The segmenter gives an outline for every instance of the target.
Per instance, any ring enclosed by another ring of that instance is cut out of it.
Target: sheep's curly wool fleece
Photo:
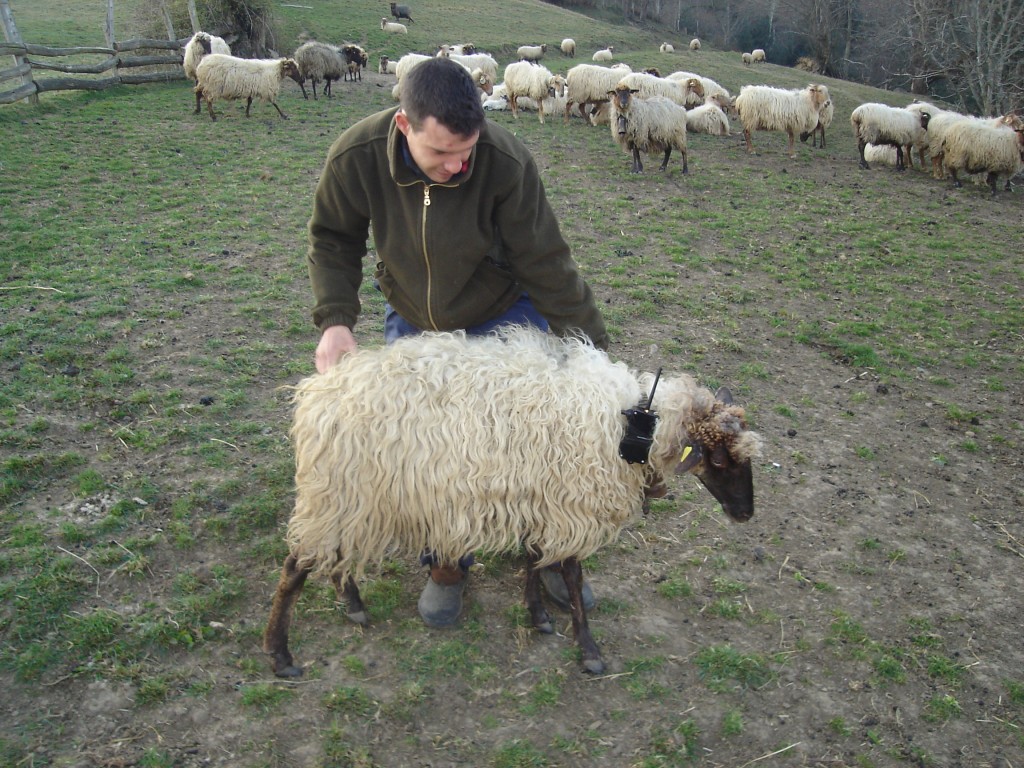
[[[620,412],[635,405],[650,384],[581,339],[563,340],[526,329],[511,329],[499,335],[467,338],[462,332],[407,337],[381,349],[358,349],[325,373],[299,382],[291,436],[296,450],[296,503],[286,537],[299,566],[344,579],[393,552],[416,554],[428,549],[449,563],[471,551],[516,551],[521,543],[548,564],[571,556],[584,558],[612,540],[642,505],[645,483],[655,464],[678,461],[679,432],[658,428],[650,467],[628,464],[617,455],[625,419]],[[657,397],[665,408],[663,422],[692,423],[695,400],[709,410],[714,397],[686,376],[662,382]]]

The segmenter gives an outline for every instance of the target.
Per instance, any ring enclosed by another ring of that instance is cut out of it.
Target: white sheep
[[[519,61],[538,61],[543,57],[548,47],[545,43],[540,45],[526,45],[520,46],[517,50],[517,56]]]
[[[743,125],[747,152],[753,152],[752,135],[756,130],[786,131],[788,135],[788,153],[791,158],[795,158],[795,135],[813,130],[817,124],[819,113],[829,97],[827,88],[823,85],[812,84],[801,90],[787,90],[761,85],[744,85],[735,101],[735,108]]]
[[[273,105],[283,119],[288,117],[276,103],[282,81],[286,76],[298,83],[302,77],[296,63],[292,58],[272,59],[243,59],[224,54],[209,54],[202,59],[196,69],[197,83],[194,90],[198,98],[205,98],[211,119],[216,120],[212,102],[219,99],[228,100],[246,99],[246,117],[250,116],[251,103],[255,97]]]
[[[609,92],[615,89],[622,77],[631,71],[627,65],[621,63],[610,68],[591,64],[581,64],[570,68],[566,75],[567,87],[567,95],[565,111],[565,123],[568,124],[573,103],[577,105],[581,117],[587,120],[586,106],[604,103],[609,100]]]
[[[566,38],[561,41],[560,49],[563,55],[573,58],[575,57],[576,49],[576,43],[574,39],[570,38]]]
[[[386,55],[381,55],[379,59],[378,72],[380,74],[397,74],[397,66],[398,62],[392,60]]]
[[[698,91],[693,89],[687,103],[687,107],[695,107],[707,101],[714,101],[724,109],[731,109],[734,100],[728,90],[712,79],[695,73],[683,71],[677,71],[667,75],[666,79],[685,82],[695,78],[700,82],[703,92],[698,95]]]
[[[635,98],[635,91],[624,84],[619,84],[610,98],[610,128],[613,139],[632,155],[631,173],[642,173],[643,167],[640,157],[641,151],[651,154],[663,151],[664,155],[660,170],[666,170],[673,147],[681,154],[684,174],[688,173],[688,165],[686,135],[686,109],[668,98],[656,96],[647,99]]]
[[[741,54],[741,60],[744,65],[748,65],[752,64],[753,60],[752,55],[746,51]]]
[[[447,46],[449,55],[453,54],[458,55],[472,55],[477,53],[476,46],[473,44],[453,44]]]
[[[380,29],[388,33],[407,34],[408,32],[406,25],[396,22],[391,22],[385,16],[381,20]]]
[[[663,42],[658,49],[662,53],[674,53],[674,47],[671,43],[667,42]]]
[[[323,92],[326,97],[331,98],[331,81],[341,79],[348,70],[348,64],[339,49],[332,45],[315,41],[307,41],[297,48],[293,57],[299,69],[301,78],[299,84],[305,99],[309,99],[303,84],[307,79],[311,81],[314,99],[317,99],[316,89],[317,83],[321,81],[325,83]]]
[[[921,137],[927,128],[931,115],[926,111],[913,111],[903,108],[892,107],[884,104],[868,102],[860,105],[852,111],[850,120],[857,143],[861,167],[866,169],[870,168],[864,156],[864,147],[869,143],[876,145],[889,145],[895,147],[897,156],[896,171],[903,171],[907,165],[913,167],[912,155],[910,149]]]
[[[753,63],[760,63],[766,61],[766,53],[764,49],[758,48],[751,51],[751,59]]]
[[[196,67],[203,57],[211,53],[231,54],[230,46],[223,38],[201,31],[195,33],[184,47],[183,60],[182,65],[185,76],[194,83],[196,82]],[[199,114],[201,107],[201,97],[196,93],[196,102],[193,114]]]
[[[614,47],[610,45],[603,49],[601,49],[595,52],[592,57],[592,61],[603,62],[608,62],[613,60]]]
[[[728,118],[724,110],[717,103],[709,102],[688,110],[686,114],[687,133],[698,133],[722,136],[728,136],[730,132],[730,126]]]
[[[481,52],[477,52],[472,54],[458,54],[453,52],[449,54],[449,58],[461,64],[469,70],[480,69],[490,77],[492,86],[498,82],[498,63],[494,57],[489,54]]]
[[[690,41],[689,46],[690,50],[697,51],[701,50],[701,42],[698,38],[694,38]]]
[[[814,129],[808,133],[801,133],[800,138],[802,142],[806,142],[808,137],[812,137],[812,147],[817,147],[817,138],[819,134],[821,138],[821,148],[825,149],[825,131],[831,124],[834,118],[834,105],[830,98],[822,107],[818,116],[818,121]]]
[[[550,633],[554,626],[539,596],[539,568],[559,561],[570,597],[574,632],[585,670],[599,674],[605,667],[589,629],[582,599],[579,561],[616,539],[623,527],[640,514],[645,497],[666,494],[663,478],[671,473],[696,475],[732,520],[747,521],[754,513],[752,460],[759,454],[761,438],[746,427],[743,411],[725,389],[714,394],[686,375],[662,378],[649,405],[640,402],[651,392],[654,376],[635,373],[579,338],[562,339],[522,327],[487,336],[468,337],[462,332],[407,337],[381,348],[360,347],[323,374],[309,377],[297,385],[291,439],[296,453],[295,504],[287,529],[288,550],[262,642],[278,677],[301,676],[288,647],[288,634],[297,601],[308,575],[329,576],[350,619],[364,626],[369,619],[356,582],[388,556],[432,552],[440,562],[453,562],[468,552],[528,553],[526,601],[534,628]],[[657,413],[648,457],[619,453],[629,409],[649,423],[651,410]]]
[[[542,65],[525,61],[520,61],[506,66],[504,76],[507,98],[514,117],[518,120],[518,108],[517,101],[521,96],[533,99],[537,104],[540,124],[544,124],[544,100],[549,97],[565,97],[565,78],[560,75],[555,75]]]
[[[414,53],[409,53],[402,56],[395,66],[396,82],[392,90],[392,95],[395,100],[400,100],[403,79],[410,70],[424,61],[430,60],[432,57],[426,55]],[[477,54],[473,57],[452,55],[450,58],[460,64],[471,76],[474,82],[483,93],[491,95],[496,79],[490,72],[479,67],[471,70],[466,61],[481,56]],[[490,56],[483,56],[493,62]]]
[[[1010,179],[1024,168],[1024,125],[1018,119],[1012,126],[996,121],[980,119],[962,120],[953,125],[942,138],[941,147],[943,162],[953,180],[954,188],[963,186],[958,177],[959,172],[970,174],[987,173],[986,180],[994,196],[997,191],[997,182],[1000,175],[1006,175],[1007,190],[1010,186]]]
[[[667,98],[678,104],[685,106],[687,99],[686,83],[670,80],[641,72],[633,72],[622,77],[617,85],[624,85],[633,91],[637,97],[645,99],[654,96],[659,96]]]

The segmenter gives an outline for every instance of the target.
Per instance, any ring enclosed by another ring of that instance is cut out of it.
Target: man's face
[[[451,132],[434,117],[430,116],[425,119],[419,130],[414,130],[401,109],[395,116],[396,125],[405,136],[410,153],[420,170],[433,181],[443,183],[447,182],[455,175],[466,170],[471,152],[479,138],[479,130],[468,137]]]

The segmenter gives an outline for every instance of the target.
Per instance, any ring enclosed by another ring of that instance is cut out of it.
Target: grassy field
[[[515,559],[480,556],[466,617],[452,633],[427,631],[415,615],[422,574],[409,560],[391,560],[363,589],[374,623],[364,632],[342,622],[327,584],[310,584],[298,609],[292,648],[309,669],[299,684],[274,681],[259,641],[280,562],[293,485],[287,386],[313,371],[314,332],[304,263],[305,223],[326,149],[343,128],[390,103],[390,79],[369,74],[362,83],[339,83],[335,100],[307,101],[287,82],[281,102],[287,122],[267,105],[219,105],[220,120],[190,114],[194,102],[186,82],[64,94],[0,108],[0,676],[0,765],[487,766],[1018,766],[1024,763],[1024,655],[1020,643],[1021,492],[1024,207],[1020,191],[959,190],[918,171],[858,170],[847,115],[863,100],[907,103],[908,96],[826,79],[837,109],[827,151],[799,145],[797,160],[786,158],[784,134],[757,134],[752,157],[739,137],[690,136],[690,172],[632,174],[604,128],[494,114],[532,149],[572,248],[603,307],[612,335],[612,356],[643,369],[689,370],[710,386],[729,383],[768,444],[756,475],[757,517],[727,529],[711,498],[689,478],[675,482],[672,496],[586,565],[601,601],[592,622],[612,672],[597,680],[582,675],[570,640],[535,636],[518,601],[521,573]],[[408,36],[383,36],[383,2],[333,5],[278,8],[283,54],[304,37],[361,42],[377,57],[469,40],[507,63],[517,45],[576,38],[582,54],[612,43],[631,66],[699,71],[736,93],[742,84],[806,85],[807,74],[771,65],[744,67],[736,52],[658,53],[664,33],[607,24],[528,0],[503,2],[499,19],[462,0],[418,1]],[[104,2],[14,1],[11,6],[26,43],[87,46],[101,41]],[[360,339],[379,343],[382,301],[365,281]],[[573,63],[549,53],[548,66],[563,72]]]

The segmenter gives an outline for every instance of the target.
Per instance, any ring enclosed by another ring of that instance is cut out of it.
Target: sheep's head
[[[290,58],[280,59],[280,73],[281,79],[288,77],[298,83],[302,83],[304,79],[295,60]]]
[[[489,96],[493,94],[494,81],[492,77],[481,69],[477,68],[472,72],[471,76],[479,89],[480,89]]]
[[[200,32],[196,34],[196,40],[202,48],[205,54],[210,54],[212,51],[212,40],[209,34],[204,32]]]
[[[560,75],[555,75],[549,79],[548,86],[548,95],[551,97],[561,97],[565,95],[566,81],[564,77]]]
[[[616,124],[617,131],[619,135],[623,135],[627,132],[628,120],[627,113],[631,104],[632,96],[638,92],[638,89],[629,88],[626,84],[620,83],[615,90],[609,92],[609,96],[617,113]]]
[[[816,109],[820,110],[829,99],[829,95],[826,87],[822,85],[811,84],[806,88]]]
[[[760,437],[747,429],[743,408],[733,404],[729,389],[720,388],[710,410],[694,423],[687,426],[688,440],[681,448],[681,457],[676,469],[676,474],[689,473],[695,475],[716,499],[730,518],[744,522],[753,516],[754,504],[751,460],[758,455],[760,448]]]
[[[645,69],[644,68],[643,72],[650,75],[661,78],[660,70],[656,67],[649,67]]]

